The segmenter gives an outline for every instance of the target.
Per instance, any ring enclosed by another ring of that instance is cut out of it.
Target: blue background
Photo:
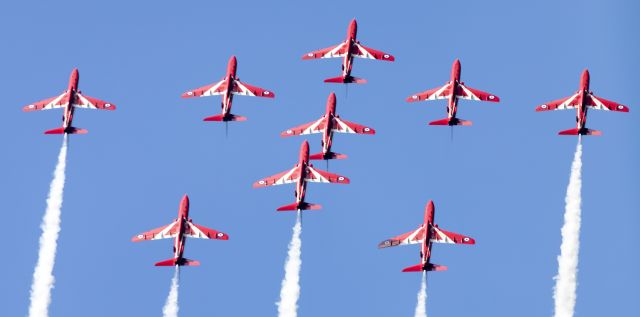
[[[638,188],[638,75],[637,3],[633,1],[604,1],[308,2],[160,1],[156,2],[14,1],[0,4],[1,75],[0,115],[3,119],[0,193],[3,203],[3,259],[0,263],[3,316],[26,316],[46,197],[62,137],[41,134],[60,125],[61,110],[23,114],[22,106],[63,92],[73,66],[80,68],[80,89],[87,95],[116,103],[116,112],[78,110],[73,125],[90,130],[88,135],[72,136],[50,316],[159,316],[168,291],[173,269],[153,267],[153,263],[171,257],[171,240],[131,244],[132,235],[168,223],[176,217],[179,200],[185,192],[191,196],[191,215],[196,223],[230,233],[231,241],[188,240],[185,256],[202,261],[202,267],[183,269],[180,293],[180,316],[232,316],[275,315],[285,257],[295,214],[276,214],[275,207],[293,202],[293,185],[252,190],[251,182],[293,166],[303,137],[281,139],[280,131],[319,118],[331,90],[338,94],[337,112],[345,119],[376,128],[376,136],[336,135],[333,150],[350,155],[347,160],[330,162],[330,171],[351,177],[351,185],[309,184],[307,200],[324,205],[321,211],[305,213],[303,231],[300,316],[412,316],[421,276],[399,271],[419,262],[417,245],[378,251],[377,242],[418,227],[427,200],[436,201],[436,221],[442,228],[476,237],[476,246],[435,245],[432,262],[449,266],[449,271],[429,274],[427,308],[430,316],[549,316],[553,310],[552,290],[557,267],[565,195],[576,138],[556,136],[557,131],[575,127],[574,112],[534,113],[534,106],[575,93],[582,69],[589,67],[594,94],[631,106],[630,114],[592,111],[586,126],[604,131],[604,136],[584,139],[583,221],[580,256],[577,313],[582,316],[639,315]],[[458,117],[473,121],[475,126],[456,128],[453,142],[448,127],[427,127],[427,122],[445,117],[445,101],[406,104],[406,96],[447,82],[454,58],[462,60],[462,80],[470,86],[497,94],[503,100],[499,104],[461,101]],[[223,124],[201,122],[204,117],[219,113],[220,98],[180,99],[183,92],[221,79],[231,54],[238,57],[238,75],[244,82],[276,91],[276,100],[236,96],[231,113],[249,117],[247,122],[231,123],[226,139]],[[359,24],[358,37],[364,45],[396,55],[396,63],[356,59],[352,75],[369,79],[369,84],[350,86],[347,98],[344,86],[324,84],[323,79],[340,75],[340,60],[301,61],[302,54],[343,41],[349,21],[356,16]],[[308,136],[312,153],[320,150],[320,135]]]

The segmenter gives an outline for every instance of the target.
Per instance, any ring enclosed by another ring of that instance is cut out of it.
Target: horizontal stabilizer
[[[346,159],[347,155],[331,152],[327,152],[326,154],[321,152],[322,153],[318,153],[310,155],[309,158],[311,160],[319,160],[338,159]]]
[[[44,132],[44,134],[65,134],[63,133],[72,134],[85,134],[89,131],[85,129],[81,129],[73,127],[69,127],[66,129],[62,128],[58,128],[50,130]]]
[[[277,211],[286,211],[307,210],[317,210],[321,209],[321,205],[317,204],[313,204],[304,202],[299,204],[298,203],[294,203],[289,205],[282,206],[277,209]]]
[[[445,266],[434,264],[429,263],[424,266],[421,264],[416,265],[408,267],[402,270],[402,272],[413,272],[432,271],[443,271],[447,270],[447,267]]]
[[[338,77],[325,79],[324,82],[329,83],[346,83],[344,84],[350,83],[363,84],[368,82],[364,79],[351,76],[344,77],[340,76]]]
[[[246,121],[247,119],[246,117],[230,114],[229,114],[225,116],[220,114],[221,115],[216,115],[204,118],[203,121],[210,121],[223,122],[230,121]]]
[[[446,118],[444,119],[438,120],[430,122],[429,125],[443,125],[454,126],[458,125],[467,126],[471,126],[473,122],[466,120],[464,120],[456,118]]]
[[[602,135],[602,132],[598,130],[594,130],[585,128],[580,129],[576,128],[572,129],[566,130],[558,132],[559,135],[591,135],[598,136]]]
[[[177,266],[175,265],[182,266],[199,266],[201,262],[197,261],[184,258],[180,259],[179,259],[172,258],[167,260],[155,263],[155,266]]]

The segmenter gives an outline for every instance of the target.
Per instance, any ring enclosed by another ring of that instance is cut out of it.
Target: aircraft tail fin
[[[321,205],[303,202],[299,204],[295,203],[279,207],[276,211],[287,211],[306,210],[316,210],[321,209]]]
[[[472,125],[472,121],[459,119],[457,118],[444,118],[446,119],[442,119],[430,122],[429,125],[443,125],[454,126],[458,125],[465,126],[470,126]]]
[[[184,258],[180,259],[173,258],[155,263],[155,266],[177,266],[175,265],[182,266],[199,266],[201,262]]]
[[[413,272],[432,271],[443,271],[447,270],[447,267],[445,266],[429,263],[424,266],[421,264],[416,265],[408,267],[402,270],[402,272]]]
[[[203,121],[213,121],[217,122],[236,121],[246,121],[247,119],[246,117],[230,114],[229,114],[225,116],[221,114],[217,115],[216,115],[204,118]]]
[[[365,79],[355,77],[351,76],[344,77],[342,76],[337,76],[339,77],[329,78],[324,80],[324,82],[329,83],[343,83],[345,84],[350,83],[363,84],[367,82],[367,80]]]
[[[58,128],[45,131],[44,134],[84,134],[88,133],[88,130],[73,127],[69,127],[66,129],[62,128]]]
[[[602,132],[598,130],[594,130],[585,128],[580,129],[576,128],[572,129],[570,129],[558,132],[559,135],[591,135],[598,136],[602,135]]]
[[[310,161],[311,160],[319,160],[338,159],[346,159],[347,155],[342,154],[333,152],[328,152],[325,154],[321,152],[319,153],[313,154],[309,156]]]

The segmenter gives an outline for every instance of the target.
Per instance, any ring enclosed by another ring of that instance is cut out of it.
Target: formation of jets
[[[336,112],[336,95],[332,92],[327,99],[325,112],[320,119],[283,131],[281,137],[322,133],[321,152],[310,155],[309,144],[306,140],[302,142],[297,163],[293,168],[255,182],[253,187],[264,187],[284,184],[295,183],[295,202],[278,208],[277,211],[296,211],[321,209],[321,205],[305,202],[307,182],[349,184],[350,180],[346,177],[318,169],[311,164],[309,160],[345,159],[346,155],[332,151],[333,133],[376,134],[373,128],[342,119]],[[156,266],[194,266],[200,263],[183,257],[186,237],[209,239],[228,240],[228,234],[193,223],[189,216],[189,199],[186,194],[181,201],[177,219],[168,225],[134,236],[132,242],[170,238],[174,239],[173,258],[156,263]],[[403,272],[442,271],[448,268],[430,262],[432,243],[475,244],[474,238],[444,230],[434,223],[435,207],[430,200],[426,207],[423,224],[417,229],[379,243],[380,248],[409,244],[421,244],[420,264],[405,268]],[[450,80],[442,86],[411,95],[406,102],[447,99],[447,118],[430,122],[429,125],[470,126],[472,121],[457,119],[458,101],[462,99],[495,102],[501,101],[497,95],[469,87],[461,79],[461,64],[457,58],[452,65]],[[239,95],[268,98],[275,98],[275,92],[241,82],[237,76],[237,58],[231,55],[224,78],[218,82],[185,92],[181,97],[188,98],[222,95],[221,114],[205,117],[204,121],[228,122],[247,120],[242,116],[231,114],[233,95]],[[84,134],[88,131],[72,126],[75,108],[115,110],[116,105],[83,94],[78,90],[79,74],[75,68],[71,74],[67,88],[62,94],[25,106],[23,111],[30,111],[63,108],[62,127],[46,131],[45,134]],[[586,69],[582,74],[579,90],[569,97],[537,106],[536,111],[576,109],[577,128],[561,131],[560,135],[601,135],[600,131],[585,128],[588,109],[628,112],[629,108],[624,105],[595,96],[589,89],[590,74]],[[354,18],[349,25],[346,39],[337,45],[305,54],[302,59],[342,58],[342,74],[338,77],[326,79],[327,83],[360,84],[367,80],[351,76],[354,57],[388,61],[395,61],[393,55],[364,46],[357,39],[357,23]]]

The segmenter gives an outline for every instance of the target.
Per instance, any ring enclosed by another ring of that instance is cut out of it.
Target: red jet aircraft
[[[460,81],[461,67],[460,62],[457,58],[453,63],[450,81],[443,86],[425,91],[411,96],[406,99],[407,102],[412,102],[425,100],[448,99],[447,111],[448,117],[444,119],[434,121],[429,123],[429,125],[447,125],[452,126],[459,125],[468,126],[473,125],[471,121],[456,118],[458,99],[479,100],[484,101],[499,102],[499,97],[492,94],[468,87],[464,83]]]
[[[377,246],[381,248],[391,247],[399,245],[422,243],[420,255],[421,259],[421,264],[405,268],[401,272],[441,271],[447,270],[446,266],[430,263],[431,250],[433,242],[440,243],[467,244],[475,244],[475,240],[470,237],[440,229],[437,224],[434,224],[434,219],[435,207],[431,199],[425,207],[424,223],[417,229],[387,240],[382,242]]]
[[[316,210],[322,207],[317,204],[313,204],[305,202],[306,186],[308,182],[332,183],[349,184],[349,178],[317,169],[309,163],[309,143],[305,140],[301,146],[298,163],[291,169],[269,177],[259,180],[253,184],[253,188],[278,185],[292,183],[296,183],[296,187],[295,192],[296,202],[292,204],[283,206],[276,209],[279,211],[309,210]]]
[[[59,108],[64,108],[64,112],[62,118],[62,127],[46,131],[45,134],[86,134],[89,130],[77,128],[72,126],[72,122],[74,115],[75,108],[99,109],[104,110],[116,110],[116,105],[95,98],[84,95],[78,90],[79,76],[78,68],[74,68],[70,76],[68,87],[61,95],[37,102],[23,107],[23,111],[27,112],[39,110],[43,110]]]
[[[357,32],[357,23],[354,18],[350,24],[347,32],[347,36],[346,40],[338,45],[305,54],[302,59],[305,60],[323,58],[332,58],[343,57],[342,72],[342,76],[327,79],[323,82],[334,83],[366,83],[365,79],[358,78],[351,76],[352,65],[354,57],[364,58],[388,61],[393,61],[396,59],[392,55],[363,46],[356,40]]]
[[[573,129],[566,130],[559,132],[559,135],[602,135],[601,131],[589,129],[585,127],[587,116],[587,111],[589,108],[599,110],[625,112],[629,112],[629,108],[621,104],[598,97],[589,92],[590,78],[589,71],[585,68],[581,76],[579,91],[569,97],[547,103],[536,107],[536,111],[562,110],[569,109],[577,109],[577,113],[576,117],[577,127]]]
[[[333,132],[346,133],[369,134],[375,134],[375,130],[369,127],[364,126],[341,119],[336,113],[336,95],[332,92],[329,96],[326,105],[326,113],[320,119],[294,128],[289,129],[281,133],[281,137],[319,133],[323,134],[321,143],[323,152],[314,154],[309,157],[312,160],[344,159],[347,155],[331,152]]]
[[[183,98],[202,97],[216,95],[223,95],[221,104],[222,112],[220,115],[216,115],[204,118],[204,121],[221,121],[225,122],[232,121],[245,121],[247,118],[230,113],[233,97],[233,95],[241,95],[257,97],[274,98],[275,94],[271,91],[261,88],[249,85],[240,81],[236,76],[237,64],[236,56],[231,56],[228,63],[227,72],[225,76],[221,81],[186,92],[180,96]]]
[[[178,218],[173,222],[168,225],[149,231],[137,235],[132,238],[133,243],[145,240],[153,240],[169,238],[175,238],[174,247],[174,258],[155,263],[155,266],[199,266],[200,262],[193,260],[187,259],[183,257],[184,248],[186,241],[185,237],[209,239],[228,240],[229,236],[225,233],[210,229],[200,225],[194,224],[189,217],[189,198],[185,194],[181,201],[179,209]]]

